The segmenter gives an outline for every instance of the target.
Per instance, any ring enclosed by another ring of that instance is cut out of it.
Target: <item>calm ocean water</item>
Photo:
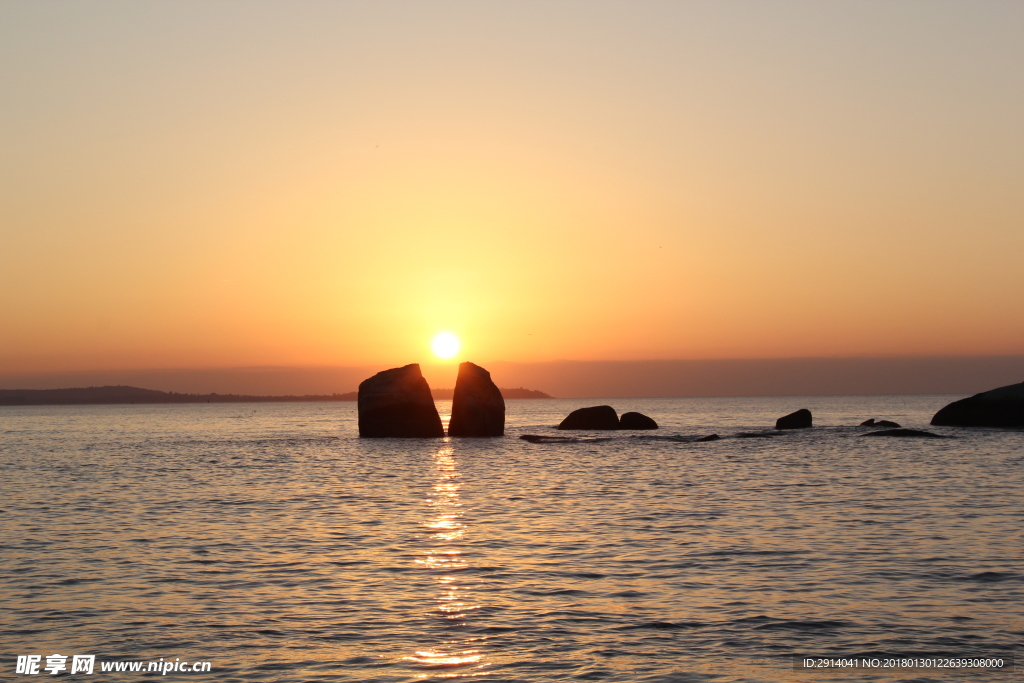
[[[169,673],[174,679],[226,681],[412,681],[473,676],[485,681],[1021,681],[1023,672],[964,673],[950,670],[794,671],[792,657],[1011,656],[1024,635],[1024,431],[932,429],[955,440],[860,438],[864,418],[887,418],[918,429],[953,396],[556,400],[508,401],[507,437],[495,439],[362,440],[357,437],[355,403],[44,407],[0,408],[0,545],[0,647],[4,680],[35,680],[14,675],[17,655],[92,654],[104,660],[210,661],[211,673]],[[602,403],[646,413],[663,425],[658,432],[615,433],[609,441],[533,445],[517,438],[522,433],[556,434],[552,427],[573,408]],[[724,437],[772,427],[775,418],[803,406],[814,411],[816,428],[768,438],[733,438],[697,444],[683,438],[716,432]],[[96,679],[132,679],[142,674],[99,672]]]

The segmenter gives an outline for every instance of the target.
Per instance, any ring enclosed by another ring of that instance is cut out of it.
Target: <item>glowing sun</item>
[[[432,342],[432,347],[433,351],[438,357],[446,359],[451,358],[457,354],[460,348],[460,343],[458,339],[454,334],[447,332],[443,332],[436,335]]]

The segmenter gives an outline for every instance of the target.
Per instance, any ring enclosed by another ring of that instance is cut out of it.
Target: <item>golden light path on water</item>
[[[469,566],[458,546],[464,538],[466,526],[462,520],[462,505],[459,495],[459,474],[453,448],[446,438],[446,442],[434,455],[435,482],[428,497],[431,515],[422,525],[429,533],[430,549],[414,561],[418,566],[437,573],[436,615],[450,626],[465,626],[467,616],[481,605],[470,602],[464,588],[453,574]],[[420,678],[456,678],[487,675],[486,668],[490,666],[478,649],[472,649],[472,642],[449,640],[429,649],[419,650],[404,659],[412,662],[419,668],[432,669],[431,673],[424,673]]]

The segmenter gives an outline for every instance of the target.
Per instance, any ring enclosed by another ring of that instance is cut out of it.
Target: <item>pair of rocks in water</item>
[[[443,437],[445,432],[427,383],[417,363],[383,371],[359,384],[358,401],[358,420],[360,437],[392,438]],[[470,362],[460,364],[453,397],[452,414],[448,430],[448,436],[486,437],[502,436],[504,431],[505,406],[503,397],[485,369]]]
[[[638,412],[628,412],[619,417],[612,406],[603,405],[578,409],[573,411],[559,424],[558,429],[563,430],[651,430],[659,428],[655,420]]]

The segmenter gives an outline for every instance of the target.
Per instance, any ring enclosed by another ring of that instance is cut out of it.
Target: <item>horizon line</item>
[[[922,354],[916,355],[894,354],[826,356],[782,356],[748,357],[623,359],[560,359],[532,361],[489,360],[485,364],[505,364],[536,365],[560,363],[661,363],[672,362],[683,363],[803,361],[883,360],[1001,359],[1010,358],[1024,358],[1024,351],[1017,353],[991,354]],[[0,375],[45,375],[112,372],[149,372],[275,370],[305,370],[346,368],[355,369],[379,367],[390,364],[382,362],[365,364],[255,365],[183,366],[145,367],[141,366],[84,368],[52,370],[0,370]],[[464,361],[427,360],[413,362],[420,365],[456,365]]]

